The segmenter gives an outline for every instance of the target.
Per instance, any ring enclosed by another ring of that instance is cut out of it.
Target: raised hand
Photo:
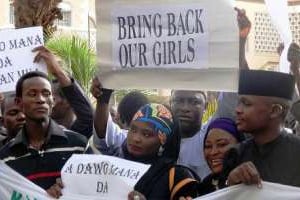
[[[51,52],[50,50],[43,46],[40,46],[33,49],[32,52],[37,52],[37,54],[34,59],[34,62],[40,62],[42,59],[46,63],[48,72],[54,76],[58,81],[62,87],[63,87],[67,86],[71,84],[71,80],[67,75],[58,62],[55,56]]]
[[[246,11],[244,9],[240,9],[236,7],[235,6],[235,10],[237,11],[237,18],[239,29],[240,34],[240,38],[246,39],[251,29],[251,23],[247,16],[246,15]]]

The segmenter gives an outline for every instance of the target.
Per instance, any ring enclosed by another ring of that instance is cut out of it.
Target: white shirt
[[[208,175],[211,173],[204,156],[204,150],[203,152],[205,134],[206,134],[207,125],[203,125],[202,127],[193,137],[181,139],[180,153],[179,154],[178,164],[184,165],[190,168],[196,172],[201,179],[203,179]]]
[[[95,145],[90,145],[95,147],[101,152],[102,149],[104,144],[109,148],[111,148],[120,147],[124,141],[127,137],[128,130],[122,129],[115,123],[114,123],[110,114],[109,113],[108,122],[107,120],[106,137],[104,138],[99,138],[97,134],[96,133],[95,128],[93,131],[93,138],[91,141]]]

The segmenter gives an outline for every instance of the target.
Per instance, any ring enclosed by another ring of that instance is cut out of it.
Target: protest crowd
[[[300,87],[300,46],[293,42],[288,49],[289,73],[271,71],[255,70],[248,66],[245,54],[245,46],[248,34],[251,30],[251,24],[244,10],[236,8],[236,12],[239,31],[239,76],[237,92],[218,91],[216,101],[217,106],[215,112],[205,120],[202,120],[208,105],[208,91],[185,90],[172,88],[169,104],[152,102],[143,94],[136,91],[128,92],[119,103],[116,113],[111,112],[111,97],[115,90],[106,87],[97,75],[92,81],[90,91],[95,103],[88,96],[77,81],[62,68],[55,55],[43,45],[31,50],[36,53],[34,63],[45,62],[51,78],[45,73],[37,71],[28,72],[18,79],[14,93],[1,93],[1,138],[0,159],[11,168],[46,191],[49,196],[58,199],[63,196],[64,183],[61,177],[61,171],[66,162],[73,154],[104,155],[150,165],[149,168],[135,184],[128,196],[129,200],[145,200],[174,199],[187,200],[203,196],[221,189],[240,184],[254,185],[263,190],[263,181],[291,186],[300,187],[300,148],[299,128],[300,120],[300,103],[299,99]],[[139,175],[132,171],[127,176],[134,177]],[[88,173],[92,170],[85,167],[81,172]],[[136,77],[137,81],[143,81]]]

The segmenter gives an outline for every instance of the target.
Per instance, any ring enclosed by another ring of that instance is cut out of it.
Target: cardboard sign
[[[127,88],[164,88],[187,89],[202,89],[232,91],[237,89],[239,55],[238,50],[239,41],[236,16],[230,0],[220,0],[216,1],[206,0],[188,0],[184,1],[174,0],[163,1],[159,0],[130,0],[126,1],[118,0],[111,1],[105,0],[96,1],[97,17],[97,50],[99,61],[100,80],[106,88],[122,89]]]
[[[87,197],[101,199],[126,199],[128,195],[133,189],[133,188],[136,183],[151,166],[126,160],[111,156],[97,155],[73,155],[64,166],[62,170],[62,179],[64,186],[63,194],[67,196],[74,195],[80,195]]]
[[[42,46],[44,44],[42,27],[32,27],[32,28],[0,30],[0,92],[5,92],[14,91],[17,80],[24,74],[30,71],[38,70],[47,73],[47,69],[45,64],[41,63],[33,63],[35,53],[32,52],[32,49],[38,46]]]

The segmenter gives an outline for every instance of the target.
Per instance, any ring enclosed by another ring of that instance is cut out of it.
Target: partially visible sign
[[[22,176],[13,170],[4,163],[5,162],[0,161],[0,195],[1,199],[10,200],[49,200],[51,199],[44,190]]]
[[[32,49],[38,46],[44,45],[42,27],[32,27],[30,28],[18,29],[14,29],[0,30],[0,92],[6,92],[15,90],[15,85],[18,79],[24,74],[30,71],[36,71],[34,70],[42,71],[46,73],[47,69],[45,64],[37,63],[33,62],[35,54],[32,51]]]
[[[64,185],[63,194],[67,196],[76,195],[81,195],[87,197],[97,197],[97,199],[127,199],[129,192],[131,192],[136,183],[151,166],[126,160],[111,156],[97,155],[73,155],[64,166],[62,170],[62,180]]]

